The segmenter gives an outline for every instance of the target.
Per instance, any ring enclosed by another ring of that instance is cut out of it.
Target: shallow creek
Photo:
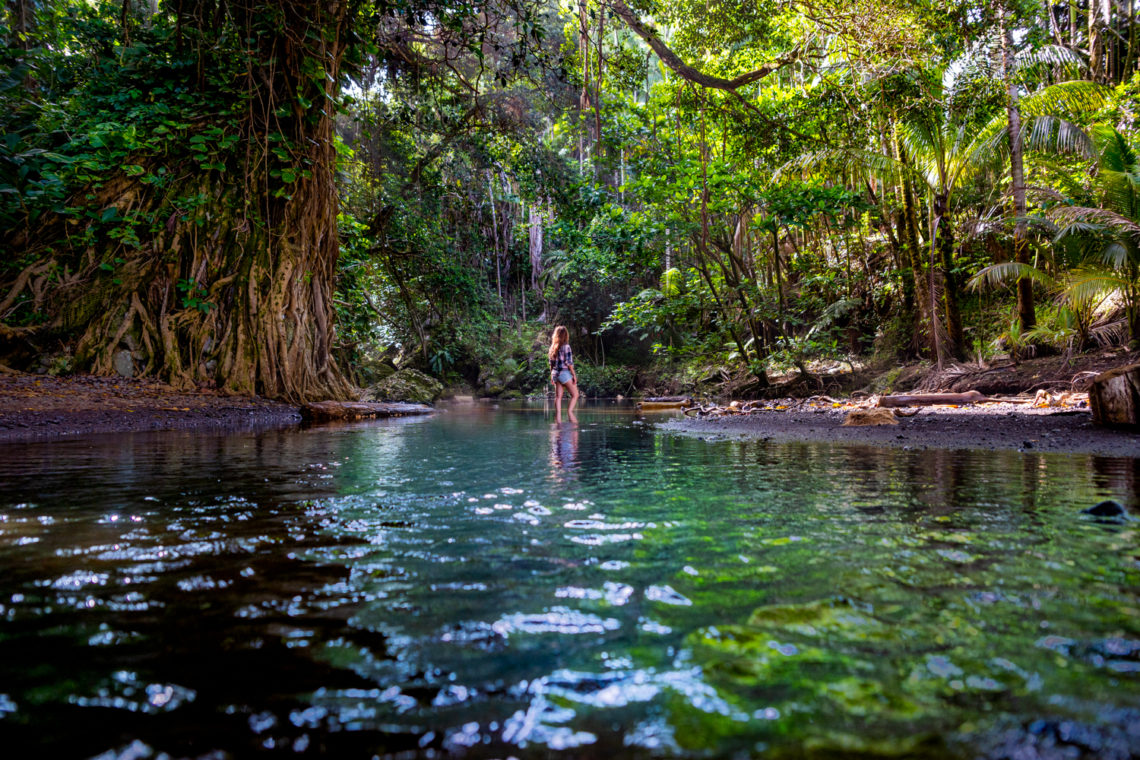
[[[478,406],[421,419],[224,435],[176,432],[0,446],[0,743],[8,757],[242,757],[250,754],[425,757],[857,756],[1014,757],[1025,751],[1108,758],[1140,753],[1140,547],[1134,522],[1096,521],[1079,511],[1107,497],[1136,506],[1140,459],[702,440],[660,432],[618,407],[585,408],[576,423],[556,424],[542,408]]]

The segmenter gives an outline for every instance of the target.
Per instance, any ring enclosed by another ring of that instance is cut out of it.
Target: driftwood
[[[1097,376],[1092,382],[1089,392],[1089,398],[1094,424],[1106,426],[1124,426],[1135,427],[1140,426],[1140,364],[1135,364],[1108,371]]]
[[[642,399],[642,403],[646,402],[659,403],[668,403],[683,402],[692,403],[692,398],[688,396],[660,396],[658,397],[649,397]]]
[[[677,401],[655,401],[649,400],[638,402],[636,408],[641,411],[654,411],[669,410],[686,409],[694,405],[692,399],[687,398]]]
[[[432,407],[422,404],[400,403],[350,402],[325,401],[305,404],[301,409],[302,416],[306,419],[316,421],[356,420],[371,418],[381,418],[428,414],[434,411]]]
[[[880,408],[873,408],[869,409],[853,409],[847,415],[841,426],[866,426],[895,425],[899,424],[894,413],[890,409]]]
[[[950,405],[963,405],[989,401],[988,397],[977,391],[968,391],[963,393],[940,393],[884,396],[880,396],[877,402],[877,407],[890,408],[913,406]]]

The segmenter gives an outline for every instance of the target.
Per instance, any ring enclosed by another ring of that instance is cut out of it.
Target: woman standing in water
[[[569,334],[566,326],[557,326],[553,331],[551,343],[548,353],[548,357],[551,370],[551,381],[555,388],[556,404],[556,420],[561,423],[561,405],[564,390],[569,391],[570,397],[568,412],[571,421],[576,421],[574,413],[579,396],[576,372],[574,367],[572,351],[569,342]]]

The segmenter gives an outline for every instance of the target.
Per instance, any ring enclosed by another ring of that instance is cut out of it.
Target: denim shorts
[[[564,384],[569,382],[573,379],[572,373],[568,370],[562,370],[558,372],[555,378],[556,382]]]

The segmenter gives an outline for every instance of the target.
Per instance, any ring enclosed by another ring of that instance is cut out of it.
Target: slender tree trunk
[[[1128,0],[1128,29],[1127,54],[1122,73],[1122,80],[1128,80],[1132,74],[1135,61],[1137,25],[1135,0]]]
[[[1002,73],[1007,92],[1008,139],[1010,148],[1011,188],[1014,204],[1015,224],[1013,241],[1015,262],[1029,265],[1029,253],[1026,218],[1027,210],[1023,160],[1023,139],[1018,87],[1012,72],[1013,43],[1007,9],[1003,4],[999,11],[999,18],[1002,47]],[[1018,314],[1022,334],[1035,327],[1035,308],[1032,281],[1022,276],[1016,283]]]
[[[934,342],[934,314],[931,310],[932,301],[927,280],[924,276],[923,255],[920,245],[916,204],[914,186],[908,168],[908,157],[896,137],[893,141],[897,159],[905,166],[902,175],[902,187],[903,205],[901,223],[901,240],[903,252],[913,285],[917,305],[916,334],[918,341],[915,347],[921,349],[923,341],[936,356],[937,348]]]
[[[947,341],[946,351],[959,360],[965,356],[964,334],[959,302],[960,298],[958,279],[954,271],[954,233],[950,216],[947,194],[938,192],[934,199],[934,212],[936,220],[936,229],[937,245],[941,262],[943,289],[942,300],[945,310]]]
[[[8,42],[13,48],[21,50],[26,55],[35,45],[35,5],[33,0],[9,0],[7,12],[9,32],[10,36]],[[35,77],[33,69],[29,67],[23,78],[23,88],[30,98],[36,98],[38,94],[38,83]]]
[[[1090,75],[1093,80],[1102,83],[1107,83],[1110,79],[1110,73],[1108,65],[1109,52],[1108,27],[1111,14],[1111,0],[1089,0],[1088,11],[1088,43]]]

